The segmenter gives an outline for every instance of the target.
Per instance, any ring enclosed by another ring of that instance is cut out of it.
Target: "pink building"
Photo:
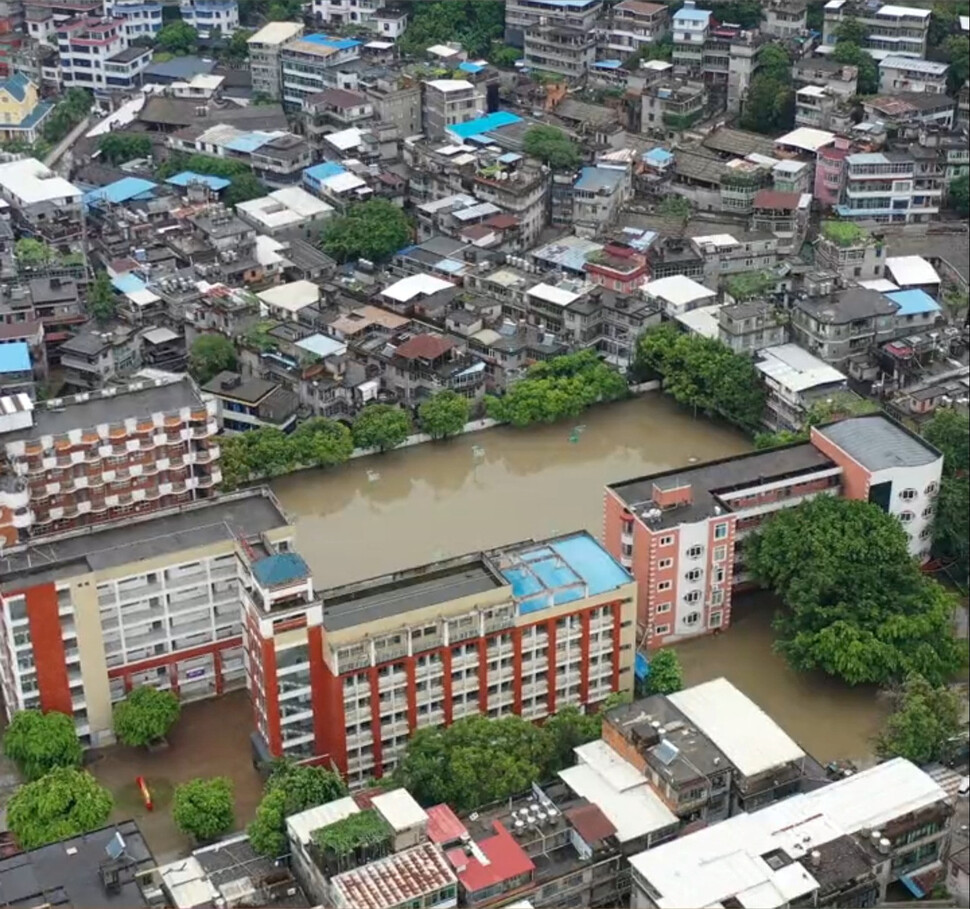
[[[766,516],[823,494],[869,500],[899,518],[909,537],[911,554],[925,561],[929,556],[935,499],[943,463],[939,451],[881,413],[813,428],[810,442],[715,461],[622,482],[608,487],[605,494],[604,547],[634,575],[638,585],[637,622],[649,650],[698,635],[726,629],[730,624],[733,592],[751,580],[745,572],[739,542],[757,528]]]
[[[850,152],[850,140],[841,136],[836,138],[834,144],[819,149],[817,153],[813,195],[816,201],[825,209],[832,208],[841,201],[841,194],[845,178],[846,158]]]

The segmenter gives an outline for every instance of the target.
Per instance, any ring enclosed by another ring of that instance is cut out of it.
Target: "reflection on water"
[[[747,439],[731,430],[689,417],[660,395],[649,396],[597,409],[580,418],[585,429],[577,434],[570,423],[519,430],[504,427],[455,439],[350,462],[335,470],[304,472],[275,480],[273,486],[284,507],[297,518],[298,545],[314,571],[317,585],[325,587],[411,566],[437,558],[532,537],[584,528],[601,535],[603,488],[609,482],[689,463],[693,459],[709,460],[749,449]]]
[[[284,507],[296,520],[299,549],[311,565],[319,589],[522,539],[586,528],[601,537],[603,490],[607,483],[750,450],[746,437],[685,413],[659,394],[649,396],[596,409],[576,421],[586,427],[580,432],[570,423],[519,430],[503,428],[351,462],[335,470],[308,471],[278,479],[272,484]],[[847,689],[823,677],[795,674],[772,650],[769,610],[740,608],[729,633],[679,646],[689,683],[725,676],[737,684],[819,760],[868,757],[871,738],[884,720],[884,708],[869,689]]]
[[[791,669],[782,657],[773,651],[774,633],[770,626],[776,604],[764,595],[748,595],[738,600],[733,611],[731,628],[725,635],[705,637],[678,645],[677,651],[684,669],[685,682],[691,685],[724,675],[773,718],[809,753],[823,764],[836,759],[851,759],[860,764],[872,763],[872,742],[889,712],[888,698],[878,696],[873,688],[866,686],[850,688],[821,673],[798,673]]]

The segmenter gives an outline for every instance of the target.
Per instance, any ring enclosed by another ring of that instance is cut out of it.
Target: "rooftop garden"
[[[393,834],[392,828],[382,816],[374,809],[368,809],[351,815],[341,820],[312,832],[311,837],[312,841],[324,854],[332,856],[338,859],[363,852],[385,854]]]
[[[725,289],[736,301],[740,302],[763,296],[775,287],[777,280],[773,275],[765,271],[750,271],[736,274],[729,277],[725,283]]]
[[[821,233],[824,238],[841,247],[848,247],[857,245],[866,241],[869,236],[868,232],[856,224],[851,222],[830,220],[822,222]]]

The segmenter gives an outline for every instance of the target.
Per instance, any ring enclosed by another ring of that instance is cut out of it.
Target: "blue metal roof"
[[[609,69],[619,69],[622,65],[622,61],[618,59],[611,59],[607,60],[603,60],[593,63],[594,68]]]
[[[624,172],[619,169],[587,166],[582,168],[579,177],[574,185],[575,189],[592,192],[603,190],[612,191],[624,178]]]
[[[491,130],[521,122],[522,117],[507,111],[497,111],[483,117],[447,127],[448,131],[459,138],[464,139],[480,135]]]
[[[261,586],[269,588],[278,587],[308,578],[310,574],[310,570],[305,561],[299,554],[292,552],[283,552],[268,556],[253,563],[252,568],[252,573]]]
[[[334,162],[324,162],[304,169],[303,174],[304,179],[308,179],[320,182],[331,177],[344,173],[346,169],[341,165]]]
[[[226,144],[226,148],[243,153],[252,153],[268,142],[277,137],[277,133],[270,133],[259,131],[253,131],[238,136]]]
[[[354,39],[349,39],[317,34],[304,35],[300,40],[338,50],[342,50],[349,49],[356,46],[360,46],[362,42]]]
[[[21,341],[13,342],[0,344],[0,373],[13,373],[30,371],[32,367],[28,343]]]
[[[184,171],[169,178],[166,182],[169,184],[181,187],[185,187],[192,183],[202,183],[206,185],[213,191],[218,192],[230,186],[232,182],[228,179],[212,175],[198,173],[191,171]]]
[[[664,165],[673,160],[674,156],[671,152],[663,148],[657,147],[643,154],[643,159],[650,163]]]
[[[919,289],[912,289],[884,294],[887,298],[899,306],[897,316],[904,316],[917,315],[940,311],[941,307],[935,300],[924,291]]]
[[[710,11],[694,9],[683,8],[673,15],[673,21],[701,21],[708,22],[711,16]]]
[[[30,80],[20,72],[15,74],[0,82],[0,90],[4,90],[12,96],[16,101],[21,102],[25,99],[27,88],[30,84]]]
[[[30,129],[36,126],[50,113],[54,106],[52,102],[45,101],[37,104],[32,111],[17,124],[5,124],[6,129],[21,129],[25,130]]]
[[[86,193],[83,198],[85,205],[89,207],[96,202],[103,201],[118,204],[141,198],[150,198],[158,185],[151,181],[136,177],[124,177],[108,185],[94,189]]]
[[[112,285],[119,293],[128,294],[137,292],[146,289],[147,284],[135,275],[130,273],[115,276],[112,280]]]
[[[639,652],[635,656],[635,660],[634,673],[636,678],[641,680],[646,678],[649,674],[649,664],[645,655]]]
[[[485,64],[472,63],[468,61],[464,61],[458,65],[458,69],[462,71],[474,74],[478,73],[487,68]]]

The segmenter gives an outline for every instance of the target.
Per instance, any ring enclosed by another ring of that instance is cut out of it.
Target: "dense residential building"
[[[216,401],[204,402],[189,380],[134,384],[119,393],[114,389],[50,401],[4,415],[0,435],[7,472],[28,481],[33,519],[23,536],[42,537],[76,528],[118,519],[124,515],[138,515],[212,495],[222,478],[218,465],[219,447],[212,437],[216,434]]]
[[[940,874],[953,806],[945,791],[928,774],[904,759],[896,758],[815,790],[795,795],[752,813],[744,813],[632,857],[632,908],[637,909],[672,909],[679,906],[748,904],[757,893],[758,905],[778,909],[795,904],[843,907],[883,904],[890,883],[936,879]],[[745,744],[758,750],[754,739]]]
[[[119,18],[78,18],[64,21],[58,24],[56,34],[60,58],[61,77],[65,86],[83,88],[97,93],[130,90],[140,86],[142,73],[151,62],[151,48],[130,45],[126,32],[126,20]]]
[[[673,62],[676,69],[688,72],[698,72],[702,67],[705,46],[711,26],[711,12],[697,8],[694,0],[685,0],[684,5],[672,17],[673,49]]]
[[[597,43],[596,32],[555,24],[541,24],[531,26],[525,31],[523,62],[532,69],[564,76],[568,79],[578,80],[584,77],[595,60]]]
[[[140,37],[154,38],[161,29],[162,25],[162,3],[158,0],[106,0],[105,7],[105,14],[110,17],[123,19],[125,23],[123,30],[124,35],[130,41]]]
[[[843,97],[831,89],[814,85],[808,85],[798,89],[795,94],[795,127],[807,127],[825,130],[832,125],[833,117],[838,111]]]
[[[765,16],[762,28],[765,34],[778,39],[798,38],[806,29],[807,11],[808,4],[806,0],[769,0],[765,9]]]
[[[485,93],[482,87],[464,79],[431,79],[422,83],[422,112],[423,130],[429,137],[439,139],[444,138],[449,128],[482,117],[486,109]]]
[[[792,76],[796,85],[810,85],[830,90],[844,99],[854,96],[857,91],[858,71],[857,67],[818,57],[807,57],[795,62],[792,66]]]
[[[848,281],[854,280],[858,281],[883,277],[884,272],[886,247],[883,238],[874,236],[867,231],[857,228],[854,234],[846,231],[837,223],[831,224],[823,223],[815,244],[815,262],[819,267],[838,274]]]
[[[899,518],[908,536],[911,554],[925,560],[929,557],[934,500],[940,484],[941,455],[924,441],[883,415],[872,415],[812,429],[810,442],[642,477],[608,486],[605,501],[604,536],[605,548],[630,569],[638,584],[637,623],[650,649],[693,636],[726,629],[730,623],[733,588],[748,581],[739,542],[771,513],[823,494],[870,500]]]
[[[795,344],[782,344],[760,350],[754,365],[763,378],[766,391],[766,404],[763,424],[771,431],[802,431],[813,405],[827,401],[833,393],[844,391],[847,385],[846,375]]]
[[[601,39],[601,52],[610,57],[615,55],[623,59],[656,42],[666,34],[670,27],[670,16],[668,7],[662,3],[648,2],[641,0],[623,0],[612,7],[610,20],[597,26]]]
[[[918,173],[920,168],[913,156],[907,152],[887,151],[854,153],[845,156],[845,180],[841,202],[834,207],[840,217],[847,220],[884,223],[917,223],[929,220],[939,212],[943,192],[944,174]]]
[[[182,21],[195,28],[202,38],[229,36],[239,28],[239,10],[237,0],[179,0],[179,11]]]
[[[708,102],[708,91],[702,83],[680,79],[668,78],[652,82],[644,87],[641,97],[641,127],[644,131],[658,129],[668,129],[673,131],[686,130],[702,118]]]
[[[854,19],[862,26],[866,34],[862,47],[878,60],[891,56],[925,57],[930,16],[930,9],[891,5],[870,4],[857,0],[828,0],[824,7],[823,33],[822,44],[833,47],[837,41],[839,27],[846,19]]]
[[[721,306],[717,313],[718,329],[718,339],[736,353],[753,353],[764,348],[783,344],[787,337],[787,325],[784,317],[774,305],[763,301],[751,301]]]
[[[544,24],[576,29],[585,32],[592,33],[603,6],[602,0],[509,0],[505,6],[505,42],[521,48],[524,42],[524,37],[533,26]]]
[[[31,547],[5,548],[0,558],[0,679],[8,718],[21,709],[57,710],[73,717],[83,745],[96,747],[114,741],[112,709],[134,686],[149,685],[172,690],[184,699],[208,697],[247,685],[241,585],[251,582],[244,552],[256,558],[269,547],[291,544],[294,531],[267,490],[182,505],[157,515],[129,516],[123,526],[98,528],[86,533],[63,534],[46,542],[42,562]]]
[[[294,22],[273,22],[267,24],[246,40],[249,51],[249,63],[252,80],[253,91],[274,100],[281,98],[281,70],[280,51],[287,41],[300,37],[303,33],[303,24]]]
[[[359,59],[361,42],[355,39],[334,37],[321,34],[300,35],[285,41],[280,48],[279,57],[281,72],[281,99],[287,109],[301,110],[307,98],[329,88],[355,88],[347,79],[341,78],[341,68]]]
[[[53,109],[53,104],[48,101],[41,101],[36,84],[21,73],[16,73],[0,82],[0,142],[19,141],[31,144],[38,138],[40,129]]]
[[[256,378],[243,379],[238,373],[223,371],[201,388],[218,402],[217,418],[221,429],[227,432],[242,432],[263,427],[273,427],[287,433],[295,429],[299,402],[297,396],[275,382]]]
[[[945,63],[930,61],[904,56],[889,56],[879,61],[879,91],[885,94],[896,94],[900,92],[924,92],[934,94],[946,93],[947,83],[946,79],[949,66]]]
[[[36,159],[25,158],[0,164],[0,198],[12,208],[12,222],[30,233],[49,242],[62,242],[79,238],[81,233],[82,192]]]

